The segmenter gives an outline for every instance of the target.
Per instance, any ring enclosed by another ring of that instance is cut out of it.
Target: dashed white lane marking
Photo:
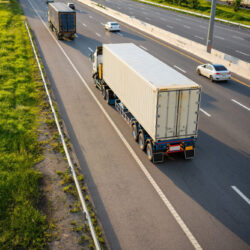
[[[93,51],[89,46],[88,48],[92,53]]]
[[[232,189],[243,199],[250,205],[250,199],[243,194],[236,186],[231,186]]]
[[[85,27],[86,27],[88,26],[84,23],[81,24]]]
[[[207,27],[202,25],[199,25],[200,29],[201,28],[207,29]]]
[[[204,40],[204,39],[205,38],[201,37],[195,35],[195,37],[199,39]]]
[[[106,24],[102,23],[100,24],[104,26]]]
[[[240,106],[248,110],[249,112],[250,110],[250,108],[249,108],[246,106],[242,104],[234,99],[231,99],[231,100]]]
[[[206,116],[211,117],[211,115],[201,108],[200,107],[200,111],[204,113]]]
[[[147,51],[149,49],[146,48],[141,45],[140,46],[141,48]]]
[[[94,33],[99,37],[100,37],[102,36],[98,33]]]
[[[122,9],[120,7],[116,7],[120,10]]]
[[[122,37],[123,37],[123,34],[119,32],[117,32],[118,35]]]
[[[146,15],[147,15],[147,12],[143,11],[142,13]]]
[[[166,19],[164,18],[159,18],[163,21],[166,21]]]
[[[219,36],[215,36],[215,38],[222,40],[226,40],[224,38]]]
[[[190,29],[192,27],[185,25],[184,26],[185,28]]]
[[[242,40],[245,40],[241,37],[236,36],[231,36],[235,39],[244,41]]]
[[[75,37],[78,37],[77,33],[75,33]]]
[[[150,18],[146,17],[145,18],[145,19],[150,20],[152,20]]]
[[[45,27],[68,61],[90,94],[106,117],[107,119],[127,148],[150,183],[172,215],[183,231],[193,246],[196,250],[202,250],[202,249],[198,242],[184,222],[173,206],[167,198],[163,192],[150,174],[131,146],[129,144],[121,132],[97,98],[89,86],[67,54],[63,48],[50,31],[47,25],[42,19],[38,13],[34,8],[31,3],[30,0],[28,0],[30,4]]]
[[[167,25],[165,26],[171,29],[173,29],[173,26]]]
[[[181,19],[179,18],[173,18],[177,21],[181,21]]]
[[[185,73],[186,73],[186,71],[182,69],[175,65],[173,66],[182,72]]]
[[[238,50],[236,50],[236,52],[246,56],[249,56],[249,54],[242,52]]]
[[[89,18],[92,19],[93,18],[90,14]]]

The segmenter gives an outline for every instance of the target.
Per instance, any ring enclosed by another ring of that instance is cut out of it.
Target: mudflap
[[[184,155],[186,160],[191,159],[193,159],[195,154],[195,150],[194,149],[192,150],[186,150],[184,151]]]
[[[164,153],[160,152],[156,153],[153,153],[153,157],[152,162],[155,163],[163,163],[164,161],[164,156],[165,158]]]

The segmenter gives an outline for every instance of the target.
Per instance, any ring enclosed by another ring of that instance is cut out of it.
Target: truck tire
[[[142,130],[139,134],[138,143],[139,141],[139,146],[142,151],[144,151],[146,146],[145,144],[145,140],[144,133]]]
[[[111,104],[109,103],[110,101],[110,97],[111,93],[110,92],[111,90],[110,89],[106,89],[106,94],[105,92],[106,100],[107,104]]]
[[[133,124],[132,127],[132,135],[135,141],[137,142],[138,140],[138,130],[136,124]]]
[[[103,86],[102,93],[104,100],[106,100],[106,88],[104,87]]]
[[[152,143],[150,142],[148,142],[146,147],[146,151],[148,159],[151,161],[153,161],[153,152]]]

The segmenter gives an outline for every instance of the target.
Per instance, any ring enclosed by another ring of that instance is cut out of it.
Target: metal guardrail
[[[101,250],[101,248],[95,232],[94,227],[92,223],[91,218],[88,211],[87,206],[82,194],[81,190],[74,168],[72,161],[70,157],[69,152],[67,146],[65,142],[64,136],[61,129],[52,101],[45,79],[35,48],[27,23],[26,21],[25,24],[27,31],[33,50],[37,63],[38,67],[39,68],[43,83],[49,102],[56,124],[63,146],[67,159],[69,166],[71,170],[72,174],[76,187],[80,200],[83,210],[85,216],[88,222],[95,247],[97,250]]]
[[[194,12],[181,9],[165,5],[156,3],[150,1],[144,0],[137,0],[140,2],[148,3],[152,5],[159,6],[170,9],[185,13],[195,15],[200,17],[209,18],[210,18],[210,16],[202,14],[201,14]],[[216,18],[215,19],[215,20],[226,23],[250,29],[250,26],[248,25],[246,25],[234,22],[229,21],[224,19]]]

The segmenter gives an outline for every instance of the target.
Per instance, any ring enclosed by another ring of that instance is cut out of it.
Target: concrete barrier
[[[150,35],[162,40],[167,43],[171,44],[177,47],[204,59],[204,63],[209,62],[222,64],[226,66],[230,71],[243,77],[250,80],[250,64],[246,62],[234,57],[221,52],[217,50],[212,49],[211,54],[206,52],[206,46],[182,37],[175,34],[152,25],[135,18],[119,12],[97,3],[93,2],[89,0],[79,0],[79,1],[101,12],[127,24],[140,30]]]

